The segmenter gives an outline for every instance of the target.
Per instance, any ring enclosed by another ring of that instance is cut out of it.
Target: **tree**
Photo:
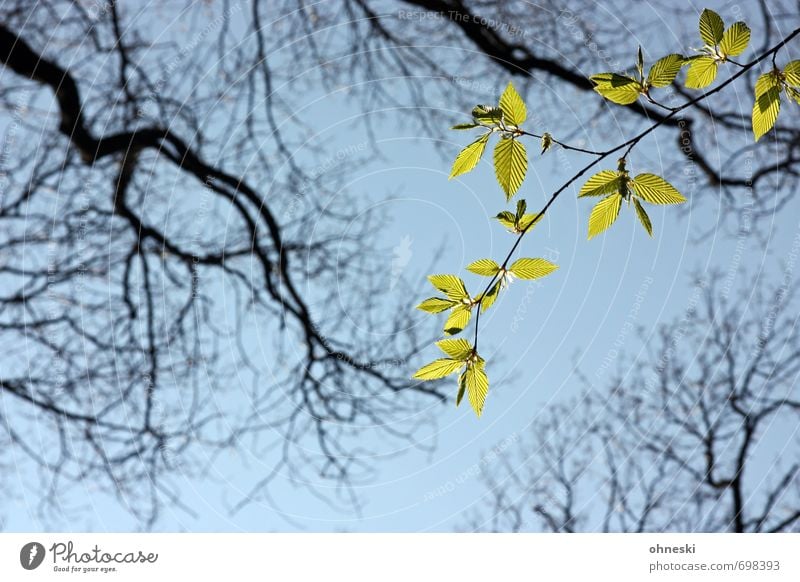
[[[800,338],[795,281],[789,270],[786,280],[768,292],[751,290],[729,300],[721,290],[723,278],[718,275],[700,281],[686,313],[652,337],[644,356],[621,366],[619,375],[602,390],[585,378],[587,389],[580,397],[551,407],[533,420],[531,436],[520,447],[506,449],[484,475],[488,502],[469,520],[468,529],[500,531],[709,532],[761,532],[800,531],[800,446],[795,429],[800,416],[797,382],[800,371]]]

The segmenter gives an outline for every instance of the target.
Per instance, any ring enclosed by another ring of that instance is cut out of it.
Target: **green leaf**
[[[757,141],[774,127],[780,110],[780,87],[773,87],[757,97],[754,104],[752,114],[752,125],[755,141]]]
[[[453,339],[444,339],[436,342],[436,345],[447,355],[454,360],[463,361],[467,360],[472,354],[472,346],[468,341],[462,338],[457,338]]]
[[[474,129],[472,128],[480,127],[480,125],[475,123],[461,123],[463,124],[458,124],[451,127],[452,130],[465,130]]]
[[[499,107],[484,105],[478,105],[472,110],[472,114],[475,121],[483,124],[494,125],[499,124],[502,119],[503,113]]]
[[[723,55],[727,56],[738,56],[746,49],[749,43],[751,32],[748,26],[743,22],[735,22],[731,27],[726,30],[720,44],[720,49]]]
[[[655,62],[648,72],[647,83],[650,86],[659,88],[668,86],[673,82],[685,62],[684,56],[677,54],[670,54]]]
[[[543,215],[530,213],[524,215],[518,222],[518,228],[519,232],[529,230],[537,223],[543,218]]]
[[[500,270],[500,266],[494,261],[490,259],[480,259],[467,266],[467,270],[471,272],[479,275],[492,277]]]
[[[428,278],[432,285],[439,290],[447,295],[447,297],[456,302],[470,297],[464,283],[460,278],[454,275],[430,275]]]
[[[498,181],[506,195],[506,199],[510,200],[518,190],[524,180],[527,170],[527,155],[525,147],[520,141],[512,138],[508,139],[501,139],[497,144],[494,150],[494,164],[496,176]]]
[[[503,211],[499,213],[495,217],[503,226],[512,231],[516,231],[516,216],[512,213],[508,211]]]
[[[785,87],[788,97],[790,98],[800,105],[800,91],[792,87],[788,86]]]
[[[516,90],[510,81],[500,98],[499,104],[504,116],[504,123],[519,126],[526,120],[527,114],[526,105]]]
[[[762,74],[758,79],[755,85],[755,95],[756,99],[768,91],[774,88],[780,89],[781,83],[780,77],[773,71],[770,72]]]
[[[642,86],[640,82],[632,78],[614,73],[604,73],[595,75],[589,78],[595,83],[594,90],[607,99],[617,104],[626,105],[633,103],[637,100],[642,91]]]
[[[641,173],[631,180],[631,185],[634,189],[634,193],[644,200],[652,204],[666,205],[683,203],[687,200],[669,183],[659,176],[649,173]]]
[[[541,155],[542,155],[549,150],[553,143],[553,138],[551,134],[547,132],[542,134],[541,141]]]
[[[783,72],[786,83],[794,87],[800,87],[800,60],[796,60],[788,63],[784,69]]]
[[[456,400],[456,406],[458,407],[462,400],[466,390],[466,380],[465,373],[462,373],[459,377],[458,381],[459,387]]]
[[[449,179],[470,172],[478,163],[482,156],[490,135],[490,133],[486,133],[480,137],[461,151],[454,162]]]
[[[519,278],[528,280],[541,278],[549,274],[558,269],[558,266],[543,258],[520,258],[513,263],[509,269],[512,274]]]
[[[445,323],[443,330],[446,335],[454,335],[461,332],[467,325],[471,317],[471,312],[470,307],[466,305],[454,307]]]
[[[481,313],[482,313],[489,309],[493,304],[496,300],[499,295],[500,287],[499,281],[490,288],[482,298],[481,303]]]
[[[521,199],[517,201],[516,209],[516,213],[515,218],[518,220],[524,215],[527,209],[527,203],[525,199]]]
[[[452,307],[457,302],[437,297],[433,297],[425,300],[415,307],[416,308],[429,313],[439,313]]]
[[[712,47],[720,43],[723,37],[724,23],[721,17],[715,12],[709,9],[705,9],[700,16],[699,27],[700,36],[705,43]]]
[[[613,194],[599,201],[593,209],[590,216],[588,226],[588,238],[590,239],[608,229],[616,220],[618,216],[622,200],[622,196],[618,194]]]
[[[621,178],[619,172],[608,170],[604,170],[589,178],[585,184],[580,189],[578,197],[599,196],[615,192],[619,189]]]
[[[636,68],[640,79],[643,78],[644,60],[643,53],[641,45],[638,46]]]
[[[465,364],[464,362],[446,358],[438,359],[422,367],[414,374],[413,378],[424,381],[437,379],[445,377],[461,369]]]
[[[712,83],[716,78],[718,67],[718,62],[714,57],[708,56],[702,56],[691,59],[685,85],[687,88],[696,89],[704,88]]]
[[[637,216],[639,220],[647,232],[649,236],[653,237],[652,225],[648,215],[645,210],[642,206],[638,199],[634,198],[633,200]]]
[[[488,393],[489,385],[488,378],[483,369],[483,365],[475,364],[468,367],[465,373],[465,381],[468,397],[471,405],[477,416],[481,416],[485,401]]]

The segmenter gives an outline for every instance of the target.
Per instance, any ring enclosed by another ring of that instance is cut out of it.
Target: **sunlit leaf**
[[[463,305],[454,308],[445,323],[443,330],[446,335],[454,335],[460,333],[467,325],[471,317],[471,311],[468,305]]]
[[[473,118],[477,122],[488,125],[494,125],[499,124],[502,119],[503,114],[501,109],[497,107],[485,105],[477,105],[472,111]]]
[[[599,196],[615,192],[619,189],[621,178],[619,172],[608,170],[603,170],[590,177],[584,185],[580,189],[578,197]]]
[[[480,127],[479,124],[473,123],[461,123],[463,124],[458,124],[451,127],[452,130],[467,130],[472,129],[478,127]]]
[[[470,404],[478,417],[481,417],[482,412],[489,388],[488,378],[483,369],[483,366],[475,364],[468,367],[465,373],[465,383]]]
[[[712,47],[720,43],[723,37],[724,23],[721,17],[715,12],[709,9],[705,9],[700,16],[699,27],[700,36],[705,43]]]
[[[503,226],[512,231],[516,231],[516,216],[512,213],[508,211],[502,211],[495,217]]]
[[[701,56],[691,59],[687,74],[685,86],[692,89],[698,89],[706,87],[715,81],[718,69],[718,63],[713,56]]]
[[[659,88],[668,86],[673,82],[685,62],[684,56],[677,54],[670,54],[655,62],[648,72],[647,81],[648,85]]]
[[[521,279],[537,279],[545,276],[558,269],[558,266],[543,258],[520,258],[512,264],[509,270],[513,275]]]
[[[687,201],[671,184],[659,176],[649,173],[642,173],[633,178],[630,183],[633,188],[635,194],[647,202],[661,205],[678,204]]]
[[[529,230],[544,217],[538,213],[536,214],[530,213],[522,216],[520,220],[518,225],[519,231],[524,231]]]
[[[595,75],[589,78],[595,83],[594,90],[607,99],[615,103],[623,105],[627,105],[636,101],[641,93],[642,89],[641,83],[634,79],[614,73],[604,73]]]
[[[424,300],[416,308],[429,313],[439,313],[448,309],[455,305],[456,301],[435,297]]]
[[[637,216],[639,220],[647,232],[649,236],[653,237],[652,224],[647,213],[638,200],[635,197],[633,200]]]
[[[500,98],[499,104],[504,116],[504,123],[519,126],[526,120],[527,114],[526,106],[523,100],[510,81]]]
[[[456,403],[457,408],[460,404],[466,391],[466,380],[465,373],[463,373],[459,376],[458,381],[459,389],[457,394]]]
[[[524,180],[527,170],[527,155],[525,147],[521,142],[515,139],[501,139],[497,144],[494,150],[494,164],[496,176],[498,181],[506,195],[507,200],[510,200],[518,190]]]
[[[486,133],[480,137],[461,151],[454,162],[449,178],[451,179],[468,172],[475,168],[482,156],[490,134]]]
[[[500,266],[494,261],[490,259],[480,259],[467,266],[467,270],[476,274],[490,277],[495,275],[500,270]]]
[[[613,194],[599,201],[593,209],[590,216],[588,226],[588,238],[590,239],[608,229],[616,220],[618,216],[622,199],[621,195],[617,194]]]
[[[462,338],[455,338],[453,339],[444,339],[436,342],[436,345],[447,355],[454,360],[465,361],[472,353],[472,345],[466,340]]]
[[[760,75],[755,85],[755,97],[757,98],[768,91],[774,88],[780,88],[781,84],[780,78],[772,71]]]
[[[774,87],[759,95],[755,100],[752,113],[752,125],[755,141],[757,141],[774,127],[780,110],[780,87]]]
[[[432,380],[445,377],[460,370],[466,363],[448,358],[442,358],[434,361],[422,367],[414,374],[413,378],[421,380]]]
[[[459,301],[469,297],[464,282],[458,277],[454,275],[429,275],[428,278],[433,286],[445,294],[449,298],[455,301]]]
[[[749,43],[751,32],[748,26],[743,22],[735,22],[731,27],[726,30],[720,43],[720,50],[726,56],[738,56],[746,49]]]

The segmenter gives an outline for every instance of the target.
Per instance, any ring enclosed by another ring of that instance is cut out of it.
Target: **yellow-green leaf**
[[[508,229],[512,231],[516,231],[516,216],[512,213],[508,211],[501,211],[495,218],[504,226]]]
[[[467,392],[470,403],[477,416],[480,417],[482,412],[489,388],[488,378],[483,369],[483,366],[475,364],[468,367],[464,374]]]
[[[538,213],[536,214],[530,213],[522,216],[519,222],[518,227],[520,232],[522,231],[529,230],[535,226],[544,216]]]
[[[459,389],[457,394],[456,403],[457,408],[460,404],[466,391],[466,382],[465,373],[463,373],[459,376],[458,381]]]
[[[720,49],[723,55],[728,56],[738,56],[746,49],[749,43],[751,32],[748,26],[743,22],[735,22],[731,27],[726,30],[720,43]]]
[[[464,282],[458,277],[454,275],[430,275],[428,278],[432,285],[439,290],[447,295],[451,300],[458,301],[469,297]]]
[[[495,275],[500,270],[500,266],[494,261],[490,259],[480,259],[467,266],[467,270],[476,274],[490,277]]]
[[[755,100],[752,113],[752,125],[755,141],[757,141],[774,127],[780,110],[780,87],[774,87],[759,95]]]
[[[588,226],[588,238],[590,239],[608,229],[616,220],[618,216],[622,199],[621,195],[617,194],[613,194],[599,201],[593,209],[590,216]]]
[[[580,189],[578,197],[599,196],[615,192],[619,189],[621,178],[619,172],[608,170],[604,170],[589,178],[585,184]]]
[[[786,83],[794,87],[800,87],[800,60],[796,60],[788,63],[785,67],[783,72],[785,79]]]
[[[491,307],[496,300],[499,295],[500,287],[499,281],[497,282],[482,296],[481,303],[481,311],[482,313]]]
[[[774,88],[780,88],[781,84],[780,78],[776,75],[774,71],[771,71],[760,75],[755,85],[755,95],[756,99],[768,91]]]
[[[683,56],[678,54],[670,54],[655,62],[648,72],[647,81],[649,86],[660,88],[670,85],[674,80],[684,64],[685,60]]]
[[[715,79],[717,74],[718,64],[714,57],[708,56],[700,56],[691,60],[687,74],[685,86],[692,89],[698,89],[706,87],[712,83]]]
[[[461,151],[454,162],[449,178],[451,179],[468,172],[475,168],[482,156],[490,134],[486,133],[480,137]]]
[[[551,147],[553,143],[553,139],[551,134],[547,132],[542,134],[541,141],[541,154],[543,155]]]
[[[537,279],[545,276],[558,269],[558,266],[543,258],[520,258],[512,264],[509,270],[513,275],[521,279]]]
[[[456,338],[454,339],[444,339],[436,342],[436,345],[447,355],[454,360],[465,361],[472,353],[472,346],[468,341],[462,338]]]
[[[653,237],[652,225],[649,217],[639,201],[635,197],[633,200],[637,216],[639,220],[647,232],[649,236]]]
[[[649,173],[641,173],[631,180],[631,185],[634,189],[634,193],[647,202],[660,205],[677,204],[687,201],[671,184],[659,176]]]
[[[463,124],[458,124],[451,127],[452,130],[467,130],[479,127],[479,125],[475,123],[461,123]]]
[[[429,313],[439,313],[452,307],[457,302],[450,300],[436,297],[425,300],[415,307],[416,308]]]
[[[723,37],[724,23],[721,17],[715,12],[709,9],[705,9],[700,16],[699,27],[700,36],[705,43],[712,47],[720,43]]]
[[[502,120],[502,110],[498,107],[483,105],[478,105],[473,109],[472,114],[475,121],[483,124],[496,125]]]
[[[527,170],[527,155],[525,147],[520,141],[512,138],[508,139],[501,139],[497,144],[494,150],[494,164],[496,176],[498,181],[506,195],[506,199],[510,200],[518,190],[524,180]]]
[[[422,367],[414,374],[413,378],[424,381],[437,379],[445,377],[460,370],[465,364],[464,362],[446,358],[438,359]]]
[[[470,307],[466,305],[454,307],[445,323],[443,330],[446,335],[454,335],[460,333],[467,325],[471,317],[471,312]]]
[[[600,73],[589,78],[595,83],[594,90],[605,98],[617,104],[626,105],[633,103],[637,100],[642,90],[642,86],[637,80],[614,73]]]
[[[507,125],[519,126],[526,120],[527,114],[526,106],[523,100],[510,81],[500,98],[499,104],[503,113],[504,121]]]

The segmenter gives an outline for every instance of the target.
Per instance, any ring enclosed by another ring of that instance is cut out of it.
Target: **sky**
[[[663,148],[674,148],[671,134],[667,141],[646,140],[630,159],[631,174],[649,170],[666,176],[689,200],[683,209],[655,208],[650,212],[655,234],[650,240],[627,207],[611,231],[587,242],[586,226],[591,204],[577,199],[575,189],[566,190],[544,220],[523,241],[518,256],[545,257],[560,265],[560,269],[540,282],[516,281],[482,319],[481,343],[490,381],[490,393],[482,418],[477,420],[468,406],[422,401],[423,412],[433,412],[438,424],[420,437],[435,450],[397,449],[375,442],[385,458],[376,458],[377,476],[356,490],[363,503],[359,513],[340,511],[281,477],[272,489],[273,504],[255,502],[233,514],[230,509],[270,465],[271,459],[222,455],[207,479],[174,477],[183,502],[194,509],[195,516],[168,507],[156,529],[171,531],[449,531],[464,525],[468,512],[486,500],[480,470],[491,470],[490,451],[510,447],[536,430],[538,416],[549,404],[561,402],[587,387],[576,377],[576,368],[599,390],[617,373],[625,374],[630,363],[617,355],[642,356],[644,343],[629,325],[640,327],[646,339],[661,325],[683,314],[696,296],[695,275],[720,270],[733,289],[751,288],[755,274],[776,282],[782,277],[789,249],[800,232],[800,202],[794,200],[777,215],[763,219],[760,230],[737,231],[712,192],[701,192],[687,165],[663,165]],[[514,238],[490,218],[505,206],[503,196],[493,174],[489,155],[469,174],[448,181],[450,162],[470,138],[464,133],[447,130],[452,123],[467,120],[467,113],[436,104],[430,122],[442,131],[436,136],[419,136],[402,110],[375,113],[375,138],[369,146],[369,160],[354,170],[342,188],[385,210],[390,219],[374,244],[397,274],[416,282],[420,300],[433,294],[423,279],[437,250],[444,247],[432,271],[462,275],[470,289],[478,289],[481,279],[462,270],[467,263],[480,258],[503,258]],[[363,130],[345,121],[346,96],[322,92],[304,97],[302,111],[307,118],[329,124],[319,130],[331,155],[369,140]],[[537,144],[530,142],[531,164],[520,194],[534,210],[582,164],[586,156],[554,150],[539,158]],[[63,527],[76,531],[127,531],[137,526],[115,500],[87,491],[79,494],[84,510]],[[5,530],[34,531],[49,527],[36,516],[33,495],[6,509]],[[535,84],[524,96],[533,117],[546,113],[536,109],[537,93],[551,88]],[[409,373],[438,355],[433,345],[409,366]],[[472,87],[487,100],[496,99],[503,87]],[[435,319],[420,312],[414,324],[431,331]],[[584,124],[580,103],[571,103],[570,115]],[[409,291],[389,283],[388,300]],[[584,146],[597,149],[609,143],[597,141]],[[455,394],[455,380],[444,385]],[[742,112],[750,109],[742,95]]]

